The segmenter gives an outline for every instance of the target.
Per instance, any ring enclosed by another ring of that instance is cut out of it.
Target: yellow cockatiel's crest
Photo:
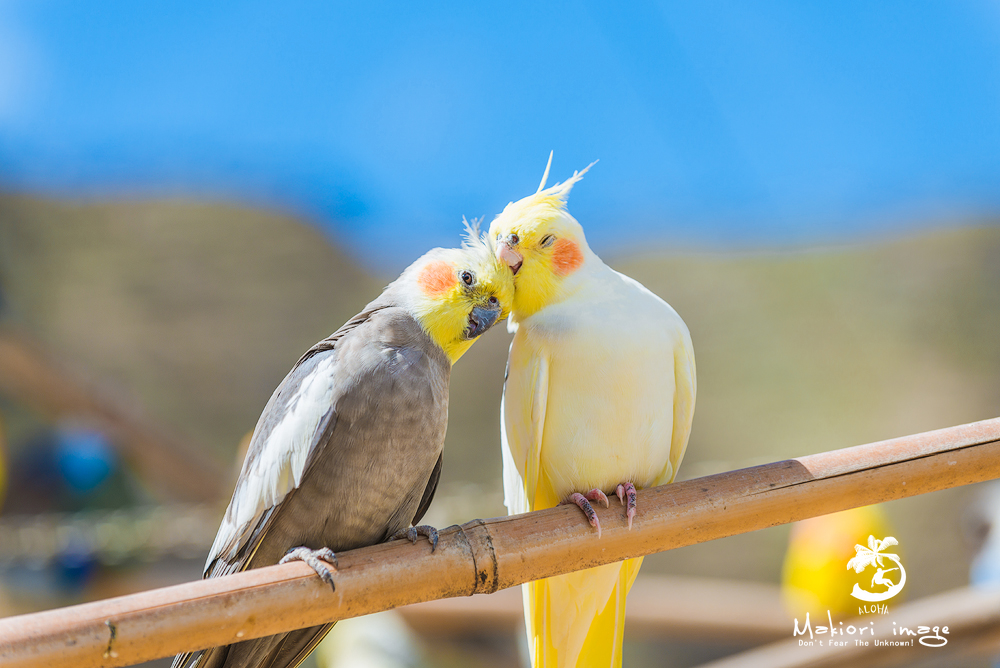
[[[566,203],[571,189],[595,163],[578,172],[564,182],[545,189],[551,161],[551,156],[537,192],[516,202],[509,203],[490,225],[490,239],[495,245],[515,239],[515,244],[526,258],[516,278],[519,288],[515,293],[514,313],[511,321],[512,327],[521,318],[527,317],[544,306],[561,300],[572,287],[565,279],[573,274],[593,255],[586,243],[582,228],[566,211]]]
[[[514,275],[515,289],[510,319],[517,326],[509,357],[502,409],[505,502],[511,514],[546,508],[568,500],[583,505],[623,489],[623,521],[634,516],[641,531],[641,508],[634,507],[634,489],[669,483],[677,473],[690,433],[696,390],[694,355],[687,326],[668,304],[634,280],[609,268],[588,246],[582,227],[566,210],[567,195],[587,170],[575,173],[567,182],[545,189],[549,166],[536,193],[507,206],[491,225],[489,234],[498,255]],[[534,667],[620,666],[626,595],[638,571],[641,558],[526,584],[524,594],[529,646]],[[599,550],[599,522],[595,522],[594,549]]]
[[[527,229],[548,223],[561,214],[566,213],[566,204],[571,190],[597,161],[593,162],[582,170],[576,172],[564,182],[545,188],[551,165],[552,156],[551,154],[537,192],[507,205],[504,210],[491,225],[491,230],[504,225],[506,221],[517,221],[519,227]]]

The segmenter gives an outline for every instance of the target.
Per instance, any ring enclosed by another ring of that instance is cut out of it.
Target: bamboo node
[[[103,658],[118,658],[118,652],[114,650],[112,646],[117,636],[117,628],[112,620],[109,619],[104,622],[109,630],[109,638],[107,648],[103,654]]]
[[[458,527],[459,532],[468,546],[472,559],[474,571],[474,585],[468,595],[479,593],[491,594],[499,590],[499,566],[493,543],[493,539],[486,522],[482,519],[475,519]]]

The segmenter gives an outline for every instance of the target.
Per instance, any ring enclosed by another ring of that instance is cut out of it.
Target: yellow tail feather
[[[622,664],[622,647],[626,602],[626,596],[634,581],[642,562],[642,557],[526,584],[523,588],[529,641],[534,668],[620,668]]]

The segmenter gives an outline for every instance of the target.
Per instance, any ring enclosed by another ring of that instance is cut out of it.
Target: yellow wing
[[[546,506],[539,506],[535,503],[539,477],[539,464],[549,385],[549,364],[547,355],[526,345],[516,337],[511,346],[501,408],[501,431],[504,472],[505,503],[510,514],[519,514],[542,507],[554,507],[558,499]]]
[[[673,421],[669,465],[655,481],[654,485],[670,484],[675,478],[684,455],[690,435],[693,419],[696,395],[696,368],[692,345],[689,336],[684,336],[682,345],[674,350],[674,378],[675,384],[673,402]]]

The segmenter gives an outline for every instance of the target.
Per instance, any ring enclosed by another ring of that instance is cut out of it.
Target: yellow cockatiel
[[[581,506],[600,539],[600,524],[588,500],[607,504],[607,495],[618,493],[631,527],[635,511],[635,489],[673,482],[690,434],[696,394],[695,364],[689,330],[671,306],[636,281],[609,268],[589,248],[581,226],[566,210],[567,195],[589,167],[561,184],[545,189],[551,158],[536,194],[509,204],[489,227],[499,256],[515,273],[515,291],[510,326],[516,333],[511,346],[502,407],[502,431],[506,504],[511,515],[570,502]],[[640,558],[523,585],[529,646],[534,667],[621,666],[626,595],[642,563]]]

